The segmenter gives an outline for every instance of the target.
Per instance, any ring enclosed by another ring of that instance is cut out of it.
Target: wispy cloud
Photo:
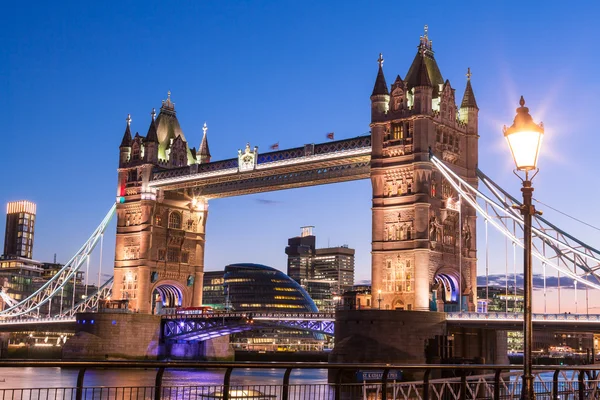
[[[259,198],[254,200],[260,204],[267,205],[275,205],[283,203],[283,202],[275,200],[272,200]]]

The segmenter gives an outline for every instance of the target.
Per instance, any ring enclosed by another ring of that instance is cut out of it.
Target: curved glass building
[[[318,308],[305,290],[295,281],[281,271],[265,265],[246,263],[232,264],[225,267],[224,283],[228,308],[234,311],[260,311],[318,312]]]

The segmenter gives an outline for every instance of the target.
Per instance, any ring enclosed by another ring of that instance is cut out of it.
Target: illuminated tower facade
[[[29,201],[16,201],[7,203],[6,230],[5,230],[4,253],[4,257],[19,257],[31,259],[34,239],[34,232],[36,213],[36,204]]]
[[[201,151],[197,156],[195,148],[190,148],[178,121],[175,108],[169,94],[167,100],[163,101],[159,114],[152,110],[150,122],[146,136],[131,133],[131,118],[127,117],[127,124],[120,147],[117,193],[117,230],[114,275],[113,299],[129,299],[129,308],[144,313],[158,312],[163,307],[186,306],[198,306],[202,304],[202,291],[205,229],[207,210],[207,201],[188,190],[164,192],[148,187],[150,180],[155,176],[176,170],[197,168],[197,164],[210,161],[205,125]]]
[[[473,310],[476,303],[476,216],[474,210],[459,202],[458,195],[429,161],[430,151],[445,162],[471,185],[478,185],[476,176],[478,133],[477,122],[478,110],[470,80],[471,76],[469,72],[461,106],[457,107],[454,90],[448,79],[444,80],[436,61],[426,27],[425,34],[420,38],[417,53],[404,79],[398,75],[391,86],[387,85],[383,70],[383,57],[378,58],[379,68],[371,98],[371,118],[372,146],[371,175],[373,192],[372,217],[372,296],[381,300],[381,309],[428,310],[449,311],[458,309],[459,296],[462,296],[463,309]]]

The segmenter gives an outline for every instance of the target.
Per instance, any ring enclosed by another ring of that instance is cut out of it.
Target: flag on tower
[[[270,149],[273,150],[278,150],[279,148],[279,142],[276,143],[270,146]]]
[[[334,132],[329,132],[331,133],[327,133],[326,137],[328,138],[326,139],[334,140]]]

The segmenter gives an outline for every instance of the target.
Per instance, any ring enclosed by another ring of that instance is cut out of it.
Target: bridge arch
[[[460,295],[459,291],[461,286],[459,285],[460,279],[458,272],[450,268],[441,268],[434,274],[433,285],[432,284],[433,299],[436,304],[431,306],[438,311],[458,311]],[[463,282],[462,287],[465,287]]]
[[[158,314],[163,307],[173,307],[186,306],[189,301],[189,296],[185,287],[179,282],[171,280],[163,280],[158,282],[152,287],[151,298],[152,314]]]

